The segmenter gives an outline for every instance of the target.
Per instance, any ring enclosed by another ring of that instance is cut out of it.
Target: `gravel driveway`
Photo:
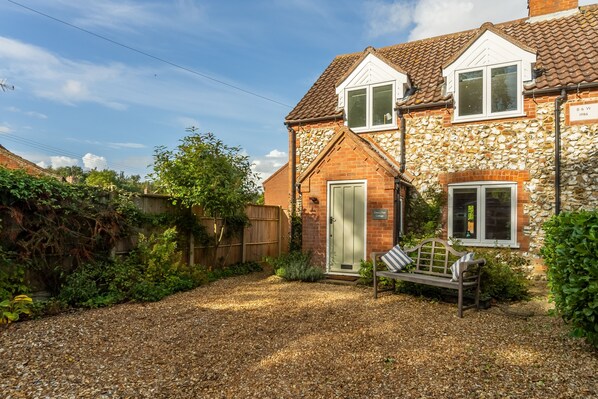
[[[545,301],[537,300],[529,305],[541,310],[535,316],[524,318],[507,314],[496,307],[481,312],[467,311],[463,319],[456,318],[456,306],[403,295],[384,295],[373,301],[371,288],[325,284],[288,283],[266,273],[256,274],[224,280],[150,304],[126,304],[104,309],[84,311],[16,324],[0,333],[0,396],[4,398],[540,398],[598,398],[598,355],[581,341],[571,339],[559,319],[545,315]]]

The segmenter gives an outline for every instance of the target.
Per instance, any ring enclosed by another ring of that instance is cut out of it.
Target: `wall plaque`
[[[388,210],[386,209],[373,209],[373,219],[376,220],[387,220],[388,218]]]
[[[569,118],[570,122],[578,122],[593,121],[598,120],[598,103],[590,103],[588,104],[571,104],[569,108]]]

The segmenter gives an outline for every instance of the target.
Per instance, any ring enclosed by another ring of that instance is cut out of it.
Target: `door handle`
[[[329,223],[331,224],[335,222],[336,220],[334,217],[330,216],[329,219]]]

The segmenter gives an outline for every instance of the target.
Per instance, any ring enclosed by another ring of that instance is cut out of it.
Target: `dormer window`
[[[388,84],[372,85],[357,89],[347,89],[347,109],[346,113],[347,119],[347,123],[350,128],[370,128],[387,126],[392,127],[395,123],[393,113],[393,83]]]
[[[532,80],[532,66],[536,61],[535,51],[507,36],[488,23],[483,25],[480,34],[464,47],[464,50],[443,67],[443,75],[446,80],[447,93],[453,93],[455,110],[454,117],[454,122],[470,121],[520,116],[524,116],[523,103],[523,82]]]
[[[456,71],[458,84],[456,95],[457,104],[456,109],[459,118],[478,117],[491,117],[508,116],[521,113],[521,82],[518,64],[489,66],[478,69],[461,71]]]
[[[408,79],[406,73],[377,53],[372,47],[365,49],[363,54],[337,83],[336,92],[338,96],[338,108],[344,110],[347,125],[356,133],[396,128],[397,124],[394,112],[394,107],[398,99],[404,96],[404,87],[408,85]]]

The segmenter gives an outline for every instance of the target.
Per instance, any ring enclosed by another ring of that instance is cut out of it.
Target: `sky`
[[[263,180],[288,161],[288,132],[283,124],[285,118],[336,55],[363,51],[367,46],[380,47],[475,28],[487,21],[497,23],[527,17],[527,0],[407,0],[395,1],[373,0],[160,0],[0,0],[0,81],[15,88],[0,92],[0,144],[17,154],[43,167],[78,166],[88,169],[112,169],[144,178],[151,172],[152,156],[157,145],[174,149],[192,126],[202,133],[212,132],[228,146],[238,146],[253,161],[255,170]],[[596,0],[580,0],[580,6]]]

